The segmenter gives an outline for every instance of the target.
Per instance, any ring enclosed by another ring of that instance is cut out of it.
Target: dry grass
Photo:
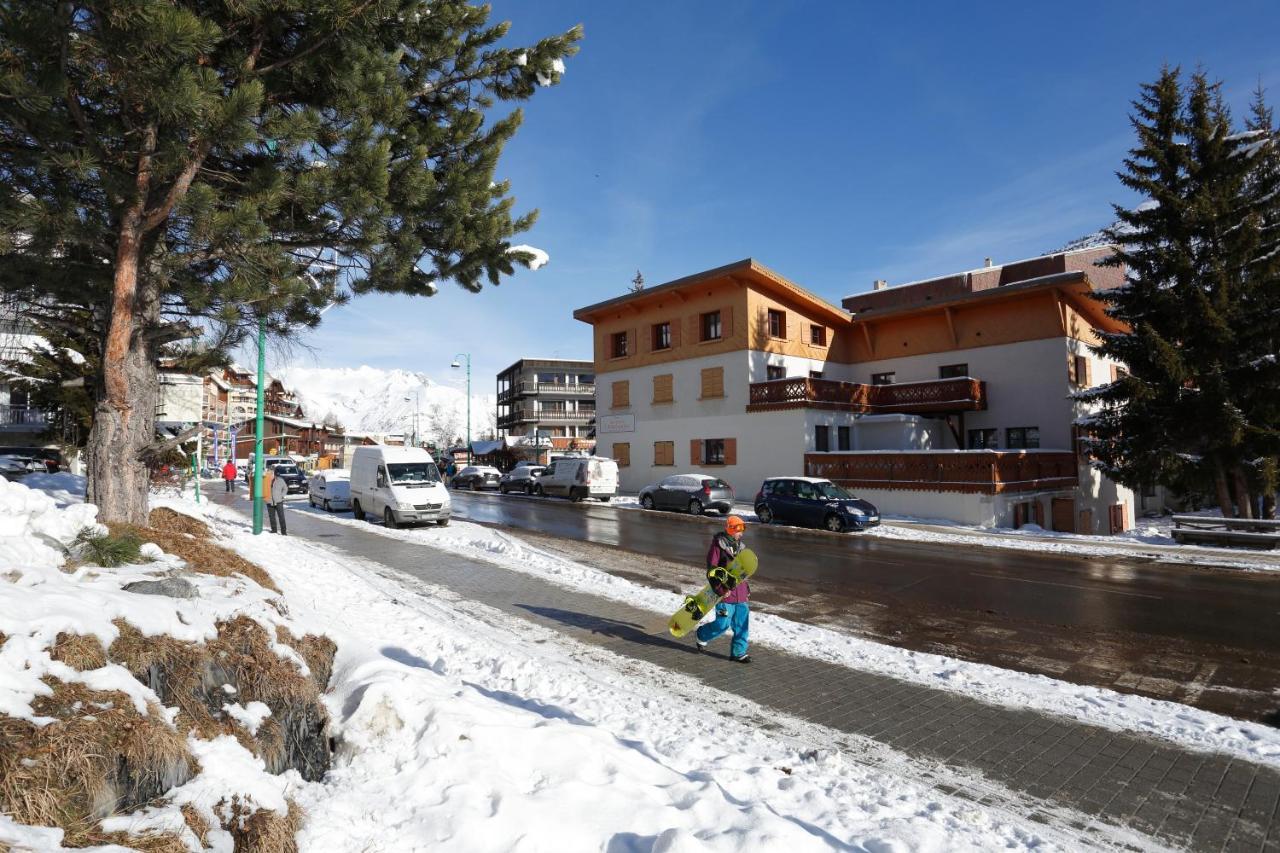
[[[106,651],[97,637],[92,635],[79,635],[62,632],[57,635],[54,645],[50,650],[50,656],[80,672],[101,668],[107,664]]]
[[[207,538],[199,538],[187,533],[148,527],[143,528],[119,524],[107,524],[113,534],[131,533],[140,537],[145,541],[154,543],[167,553],[178,556],[186,562],[191,571],[222,577],[228,577],[238,574],[244,575],[265,588],[279,593],[280,589],[269,575],[262,568]],[[153,518],[160,509],[152,513]]]
[[[284,625],[278,625],[277,630],[277,641],[294,648],[305,660],[310,670],[312,679],[322,693],[326,691],[332,671],[332,666],[337,646],[328,636],[309,634],[297,639]]]
[[[211,539],[211,530],[203,521],[165,507],[150,510],[148,522],[151,529],[165,532],[191,536],[197,539]]]
[[[103,836],[96,822],[113,813],[129,811],[152,802],[170,788],[189,779],[193,766],[183,735],[168,726],[159,708],[151,707],[145,715],[138,713],[129,697],[117,691],[93,691],[81,684],[70,684],[49,679],[52,695],[37,697],[32,704],[35,714],[55,718],[43,727],[12,717],[0,717],[0,809],[21,823],[64,828],[69,846],[99,843]],[[172,844],[169,836],[155,836],[155,844]]]
[[[233,803],[231,811],[233,816],[229,829],[233,839],[234,848],[237,853],[297,853],[298,847],[296,837],[306,814],[291,798],[288,802],[288,810],[284,816],[266,809],[247,814],[238,803]]]

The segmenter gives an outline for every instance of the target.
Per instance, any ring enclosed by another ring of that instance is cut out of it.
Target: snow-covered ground
[[[1028,708],[1100,726],[1154,736],[1193,749],[1224,752],[1280,767],[1280,730],[1238,720],[1178,704],[981,664],[884,645],[819,626],[802,624],[765,613],[753,613],[751,642],[936,688],[959,692],[977,699],[1016,708]],[[319,514],[340,525],[355,526],[383,535],[490,562],[512,570],[538,575],[568,588],[588,592],[668,615],[680,606],[683,596],[633,582],[535,547],[511,533],[455,519],[448,528],[391,529],[355,520],[348,514]],[[691,568],[690,587],[700,580]],[[767,566],[761,566],[762,578],[767,577]]]
[[[286,793],[307,810],[300,846],[306,851],[711,851],[1079,849],[1102,844],[1104,835],[1077,836],[1067,827],[1080,816],[1058,813],[1048,826],[1025,818],[1037,806],[987,782],[916,762],[886,747],[803,725],[659,669],[610,654],[475,603],[460,607],[451,593],[299,538],[250,535],[244,518],[225,508],[174,498],[158,501],[207,519],[233,549],[269,570],[286,597],[288,620],[265,604],[267,593],[246,579],[199,577],[201,598],[180,600],[122,592],[122,581],[175,569],[174,557],[124,569],[60,571],[61,554],[40,537],[65,541],[95,515],[88,505],[58,508],[51,499],[16,484],[0,483],[0,630],[6,634],[0,692],[4,712],[23,714],[23,697],[38,686],[21,671],[34,660],[55,677],[108,678],[140,701],[156,700],[125,671],[70,673],[49,666],[44,647],[61,628],[110,633],[112,615],[178,636],[197,637],[238,598],[253,618],[286,625],[293,633],[324,632],[339,644],[327,701],[338,746],[330,772],[322,782],[307,782],[293,772],[274,777],[231,737],[188,740],[201,772],[146,813],[107,821],[109,829],[176,829],[182,803],[206,811],[233,794],[249,807],[283,809]],[[59,850],[60,832],[21,826],[0,815],[0,842],[21,850]],[[234,707],[229,713],[248,729],[258,724],[263,708]],[[938,792],[940,783],[966,789],[984,805]],[[230,836],[214,830],[208,849],[230,851]],[[1145,839],[1111,835],[1105,840],[1153,848]]]

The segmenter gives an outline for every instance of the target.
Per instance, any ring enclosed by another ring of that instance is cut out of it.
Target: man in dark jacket
[[[748,643],[749,615],[749,583],[744,580],[728,590],[724,597],[716,606],[716,618],[712,622],[701,625],[696,632],[696,645],[699,651],[703,650],[710,641],[730,629],[733,635],[730,652],[731,660],[749,664]],[[719,576],[714,569],[727,567],[742,550],[742,537],[745,531],[745,523],[737,516],[730,516],[726,521],[726,529],[714,536],[707,555],[708,578],[714,590],[719,594],[723,588]]]

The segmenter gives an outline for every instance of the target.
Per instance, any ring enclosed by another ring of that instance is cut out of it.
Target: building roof
[[[835,322],[848,322],[848,314],[840,308],[830,303],[751,258],[747,258],[736,262],[613,298],[578,309],[573,314],[575,319],[592,324],[596,316],[624,305],[631,306],[661,298],[668,294],[712,280],[724,278],[741,279],[760,288],[797,299],[817,309]]]

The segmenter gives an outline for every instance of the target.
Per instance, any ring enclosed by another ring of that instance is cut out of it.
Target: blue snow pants
[[[715,619],[711,622],[701,625],[696,632],[697,640],[702,643],[706,643],[722,634],[727,630],[732,630],[733,635],[730,651],[731,656],[737,658],[746,654],[748,647],[749,603],[721,603],[716,606]]]

